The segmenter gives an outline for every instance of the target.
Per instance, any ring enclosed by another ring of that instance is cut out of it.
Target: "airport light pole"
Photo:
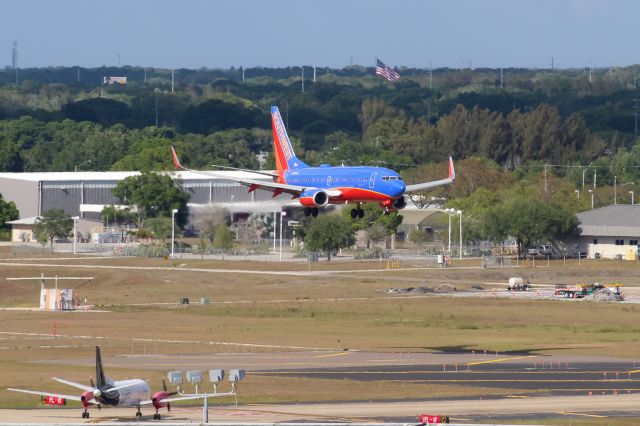
[[[591,189],[587,191],[591,194],[591,209],[594,209],[594,190]]]
[[[617,205],[617,176],[614,175],[614,205]]]
[[[454,215],[455,210],[451,208],[447,208],[446,210],[445,208],[445,212],[448,216],[448,249],[449,255],[451,252],[451,227],[452,223],[451,222],[451,217],[453,213]]]
[[[73,222],[73,253],[75,256],[76,252],[77,232],[77,220],[79,220],[79,216],[74,216],[73,218],[72,216]]]
[[[175,254],[174,250],[175,244],[175,215],[178,211],[178,209],[172,209],[172,228],[171,247],[171,257],[173,260]]]
[[[280,228],[279,232],[280,236],[279,249],[279,260],[281,263],[282,259],[282,255],[283,235],[283,218],[287,215],[286,211],[282,211],[280,214]]]
[[[462,212],[461,210],[457,210],[457,214],[459,219],[459,259],[462,260],[462,255],[463,257],[462,250],[463,243],[462,236]]]
[[[634,191],[629,191],[629,192],[631,196],[631,205],[635,204],[634,203]]]

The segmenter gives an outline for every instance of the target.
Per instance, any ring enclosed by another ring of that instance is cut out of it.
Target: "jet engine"
[[[326,192],[316,189],[311,190],[307,190],[301,193],[299,199],[302,206],[307,207],[322,207],[327,205],[329,201],[329,198]]]
[[[394,209],[399,210],[403,209],[406,207],[407,203],[404,197],[404,196],[401,197],[393,201],[392,206]]]

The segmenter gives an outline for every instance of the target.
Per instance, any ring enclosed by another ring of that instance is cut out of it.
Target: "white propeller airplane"
[[[82,384],[54,377],[53,380],[79,389],[83,391],[80,396],[11,388],[6,390],[37,395],[81,402],[85,408],[81,418],[89,418],[88,407],[93,406],[114,406],[137,407],[136,417],[142,417],[140,407],[146,405],[153,405],[155,409],[154,420],[161,420],[159,409],[165,407],[170,411],[170,402],[200,399],[207,397],[235,395],[235,385],[229,393],[197,394],[182,395],[174,398],[180,392],[168,392],[163,379],[163,390],[152,394],[146,380],[136,379],[114,381],[105,376],[101,360],[100,347],[96,345],[96,386],[91,379],[91,387]]]

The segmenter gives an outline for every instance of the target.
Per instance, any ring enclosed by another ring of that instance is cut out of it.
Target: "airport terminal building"
[[[120,204],[119,200],[112,194],[112,190],[120,180],[140,173],[135,171],[125,172],[60,172],[26,173],[0,173],[0,193],[6,201],[13,201],[19,210],[21,219],[39,216],[45,211],[53,208],[62,209],[70,216],[78,216],[82,218],[100,220],[103,207]],[[251,210],[251,205],[246,203],[260,202],[261,209],[266,212],[279,211],[286,196],[278,197],[274,200],[270,191],[256,190],[249,193],[247,187],[224,177],[260,179],[269,179],[264,176],[238,171],[216,171],[214,175],[182,171],[170,173],[190,196],[189,207],[212,205],[219,205],[231,211]]]

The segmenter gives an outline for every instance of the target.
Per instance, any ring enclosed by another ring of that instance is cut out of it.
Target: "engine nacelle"
[[[403,209],[406,207],[407,203],[405,198],[403,197],[405,196],[401,196],[401,197],[393,201],[392,206],[394,209],[399,210]]]
[[[88,391],[84,391],[81,396],[81,401],[84,407],[86,408],[90,406],[91,404],[87,401],[94,399],[94,394],[92,391],[86,390]]]
[[[321,190],[316,189],[314,190],[309,190],[303,191],[300,195],[299,199],[302,206],[307,207],[323,207],[328,204],[329,200],[327,193]]]
[[[168,397],[169,396],[168,392],[164,391],[159,391],[154,393],[151,400],[154,407],[157,410],[165,406],[166,406],[166,404],[162,404],[160,401]]]

